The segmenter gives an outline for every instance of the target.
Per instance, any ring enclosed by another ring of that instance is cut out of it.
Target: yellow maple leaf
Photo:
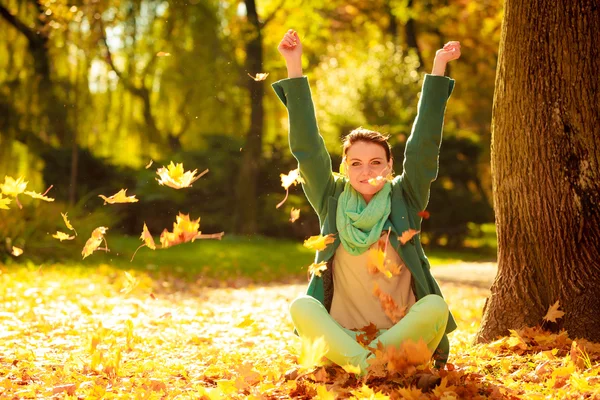
[[[69,213],[61,213],[61,215],[65,223],[66,227],[70,230],[74,231],[75,233],[76,236],[77,234],[77,233],[73,226],[71,224],[69,220],[67,214]]]
[[[179,189],[192,186],[191,184],[210,171],[206,169],[196,177],[197,170],[184,172],[184,168],[182,163],[175,164],[171,161],[168,167],[161,167],[155,172],[159,175],[160,179],[157,178],[159,185],[164,185],[172,188]]]
[[[347,364],[345,365],[343,365],[342,368],[348,373],[355,374],[359,375],[361,372],[361,367],[357,365]]]
[[[403,232],[401,236],[400,235],[399,240],[403,245],[405,244],[409,241],[417,234],[420,232],[419,230],[409,229],[408,230]]]
[[[252,75],[248,73],[248,77],[249,75],[253,80],[258,81],[264,81],[269,74],[270,73],[257,73],[256,76],[252,76]]]
[[[299,169],[296,169],[289,171],[288,175],[284,174],[279,174],[282,182],[282,187],[286,190],[286,194],[284,198],[281,202],[276,205],[276,208],[278,208],[285,203],[289,195],[289,188],[292,184],[296,185],[300,183],[305,183],[304,179],[300,175]]]
[[[197,239],[216,239],[220,240],[223,236],[224,232],[213,234],[202,234],[199,230],[199,226],[200,218],[191,221],[190,216],[179,213],[173,226],[173,230],[171,233],[166,229],[161,233],[160,240],[162,248],[167,248],[181,243],[192,242]]]
[[[397,393],[401,396],[400,398],[407,400],[420,400],[423,393],[421,390],[415,387],[410,387],[408,388],[398,388],[398,392]]]
[[[28,182],[24,181],[24,177],[20,177],[16,180],[9,176],[5,176],[5,182],[2,184],[0,184],[0,191],[7,196],[15,197],[19,194],[23,193],[27,186]]]
[[[389,400],[390,398],[388,395],[384,394],[380,391],[376,392],[365,384],[363,382],[363,386],[358,390],[352,390],[351,392],[355,397],[356,399],[363,400]]]
[[[113,195],[109,197],[107,197],[103,195],[99,195],[104,201],[105,206],[108,202],[110,204],[123,203],[134,203],[139,201],[139,200],[135,198],[135,195],[129,196],[126,195],[127,189],[121,189],[120,191]]]
[[[22,249],[15,246],[12,246],[12,249],[11,254],[16,257],[17,257],[23,254],[23,250]]]
[[[300,209],[292,208],[290,214],[291,217],[290,220],[292,223],[296,221],[299,218],[300,214]]]
[[[441,380],[439,385],[433,389],[433,394],[441,398],[447,393],[449,395],[448,397],[453,395],[457,397],[456,393],[454,391],[457,387],[452,385],[448,386],[448,379],[445,375]]]
[[[301,369],[306,370],[322,365],[322,358],[328,353],[328,347],[325,341],[324,337],[318,337],[314,339],[304,336],[301,339],[301,343],[300,354],[298,358],[298,363],[301,367]]]
[[[318,385],[316,388],[317,396],[315,397],[321,400],[335,400],[335,392],[328,391],[325,385]]]
[[[102,241],[106,242],[104,236],[109,228],[105,227],[99,227],[94,229],[90,238],[86,242],[82,251],[83,260],[97,250]],[[105,250],[108,251],[107,244]]]
[[[56,234],[52,235],[52,237],[57,239],[61,241],[61,242],[64,240],[72,240],[76,237],[75,236],[71,236],[66,233],[59,231],[57,231]]]
[[[328,262],[325,261],[318,263],[313,263],[308,267],[308,271],[310,275],[314,274],[318,276],[321,276],[321,272],[326,270],[327,268],[327,263]]]
[[[320,251],[324,250],[327,246],[335,241],[334,234],[329,234],[325,236],[319,235],[310,237],[304,241],[303,245],[307,248],[313,250]]]
[[[137,248],[132,257],[130,262],[132,262],[137,252],[141,247],[145,246],[155,251],[156,247],[156,246],[153,238],[148,229],[144,221],[143,231],[140,237],[140,239],[144,241],[144,243]]]
[[[24,194],[29,196],[35,199],[39,199],[44,201],[51,202],[55,201],[55,199],[53,198],[48,197],[43,194],[38,193],[33,191],[25,191]]]
[[[9,209],[8,204],[12,203],[10,202],[12,201],[8,198],[3,197],[1,193],[0,194],[0,209]]]
[[[564,316],[564,312],[558,310],[560,306],[558,299],[552,306],[550,306],[546,314],[542,319],[551,322],[556,322],[556,319],[561,318]]]

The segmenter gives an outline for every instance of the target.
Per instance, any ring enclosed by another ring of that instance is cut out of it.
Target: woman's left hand
[[[450,41],[444,45],[442,49],[440,49],[436,52],[435,61],[436,62],[446,63],[450,61],[455,60],[459,58],[461,54],[461,49],[460,42],[456,41]]]

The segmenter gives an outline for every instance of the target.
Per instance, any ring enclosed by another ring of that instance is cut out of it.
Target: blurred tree
[[[569,336],[600,342],[600,273],[600,107],[600,81],[597,74],[600,69],[600,50],[593,38],[600,38],[600,10],[596,0],[577,0],[549,4],[542,0],[508,1],[503,26],[493,114],[492,162],[498,246],[498,273],[485,306],[482,325],[478,334],[478,341],[489,341],[514,329],[540,324],[550,306],[559,300],[564,316],[552,327],[568,330]]]

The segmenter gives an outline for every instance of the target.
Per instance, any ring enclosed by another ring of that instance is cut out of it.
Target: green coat
[[[402,174],[393,180],[392,187],[390,220],[392,232],[390,241],[412,274],[413,288],[417,300],[429,294],[443,295],[430,270],[430,265],[421,245],[419,234],[402,246],[397,235],[411,228],[420,231],[422,218],[418,215],[428,204],[431,183],[437,178],[439,153],[442,137],[442,128],[446,104],[454,86],[454,80],[442,76],[426,75],[416,117],[411,134],[406,144]],[[289,143],[292,153],[298,162],[300,173],[305,182],[303,188],[308,200],[318,215],[322,235],[337,234],[336,219],[337,200],[344,189],[347,179],[332,172],[331,159],[319,132],[308,79],[302,77],[280,80],[272,85],[276,93],[288,110],[289,122]],[[329,311],[333,295],[333,279],[330,267],[320,276],[312,275],[306,294],[318,299]],[[449,342],[446,334],[456,329],[456,322],[450,313],[445,335],[436,351],[436,358],[442,363],[446,361],[449,353]],[[334,243],[316,254],[316,262],[326,261],[330,264],[340,241],[338,234]]]

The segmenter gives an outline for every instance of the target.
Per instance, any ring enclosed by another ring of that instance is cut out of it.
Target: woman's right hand
[[[278,46],[278,50],[288,63],[293,62],[301,62],[302,48],[302,44],[298,35],[295,30],[290,29],[286,33],[282,39]]]

